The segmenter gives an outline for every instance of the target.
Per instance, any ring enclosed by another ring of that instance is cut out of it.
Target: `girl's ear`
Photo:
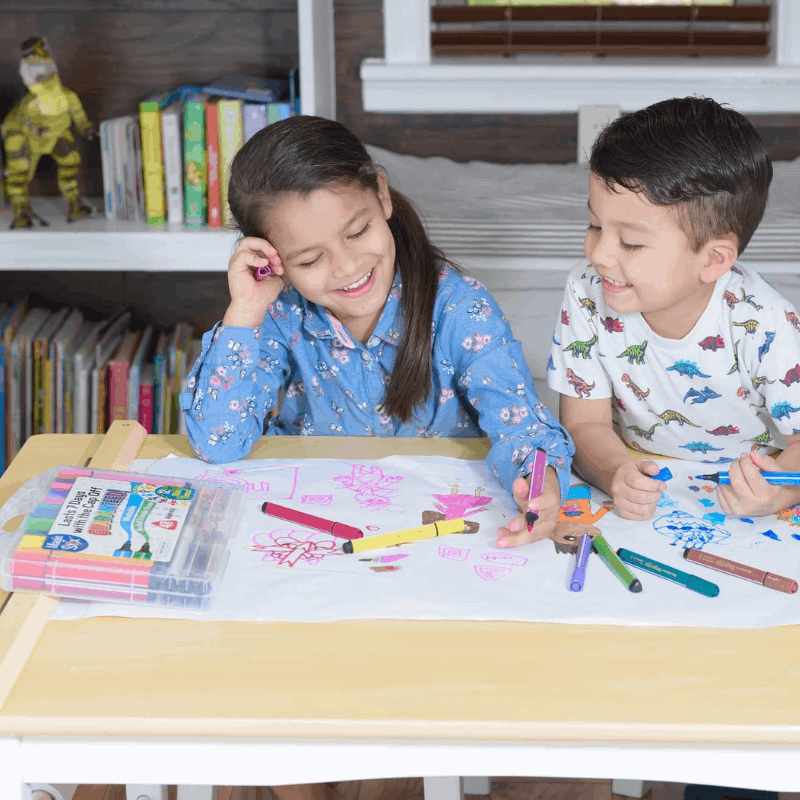
[[[392,215],[393,208],[389,188],[388,181],[385,174],[382,170],[379,170],[377,174],[378,192],[378,198],[380,203],[386,220],[388,220]]]
[[[735,237],[731,235],[715,238],[704,247],[704,265],[700,274],[701,279],[707,283],[713,283],[719,278],[728,272],[734,265],[738,256],[738,245]]]

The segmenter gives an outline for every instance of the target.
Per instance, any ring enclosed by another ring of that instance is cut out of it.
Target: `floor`
[[[621,796],[612,794],[610,781],[498,777],[492,779],[490,800],[619,800]],[[423,800],[423,782],[421,778],[372,781],[351,781],[329,785],[336,790],[332,795],[340,794],[339,800]],[[81,786],[72,800],[126,800],[123,786]],[[218,788],[216,800],[277,800],[269,788]],[[685,784],[673,783],[654,783],[645,800],[684,800]],[[800,800],[800,793],[781,793],[778,800]],[[488,800],[485,796],[466,795],[467,800]],[[175,800],[175,792],[173,788],[170,792],[170,800]],[[737,795],[731,791],[728,796],[733,800]]]

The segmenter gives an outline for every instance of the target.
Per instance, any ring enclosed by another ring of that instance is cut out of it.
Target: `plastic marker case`
[[[25,483],[0,510],[0,584],[4,590],[41,592],[59,597],[161,605],[199,610],[208,608],[217,594],[229,556],[231,542],[240,522],[244,493],[239,486],[110,470],[61,466],[51,468]],[[25,518],[14,531],[4,530],[8,522],[23,513]]]

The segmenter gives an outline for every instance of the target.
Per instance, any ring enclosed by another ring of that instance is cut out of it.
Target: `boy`
[[[584,247],[587,259],[571,270],[552,346],[547,383],[560,393],[560,419],[575,441],[575,471],[610,495],[621,517],[642,520],[650,518],[666,485],[652,478],[658,467],[651,461],[633,459],[629,450],[728,465],[730,485],[717,487],[720,506],[726,514],[744,517],[777,513],[800,501],[799,488],[768,485],[761,471],[800,471],[800,323],[793,307],[753,270],[736,262],[762,219],[773,169],[756,129],[741,115],[708,99],[690,97],[663,101],[613,121],[600,135],[590,154],[589,224]],[[776,445],[785,448],[776,459],[767,455]]]

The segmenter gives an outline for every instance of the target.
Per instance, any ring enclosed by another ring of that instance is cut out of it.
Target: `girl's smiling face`
[[[387,222],[393,212],[386,177],[381,173],[378,178],[379,193],[355,186],[344,185],[317,189],[307,195],[289,194],[268,212],[266,219],[267,238],[280,254],[286,278],[306,299],[324,307],[346,326],[351,334],[364,344],[369,339],[379,319],[391,288],[395,271],[395,242]]]

